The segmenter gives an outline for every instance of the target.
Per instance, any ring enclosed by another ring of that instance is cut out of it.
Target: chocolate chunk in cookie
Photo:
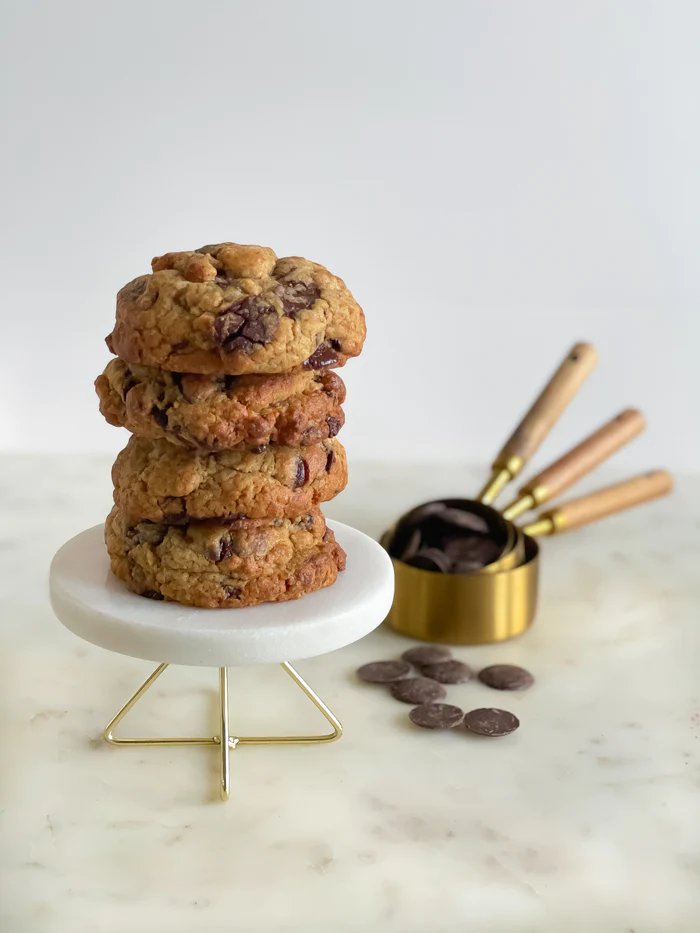
[[[337,365],[341,359],[338,350],[333,345],[331,341],[327,341],[320,344],[318,348],[302,363],[304,370],[317,370]]]
[[[275,290],[275,294],[280,298],[284,314],[289,317],[296,318],[300,311],[308,309],[312,307],[321,294],[320,288],[316,284],[300,282],[291,280],[280,284]]]
[[[279,327],[279,318],[273,306],[255,297],[248,297],[234,303],[224,311],[219,312],[213,326],[213,339],[215,344],[228,352],[245,347],[247,352],[252,352],[254,343],[267,344],[272,340]],[[245,340],[246,344],[240,343],[240,338]]]

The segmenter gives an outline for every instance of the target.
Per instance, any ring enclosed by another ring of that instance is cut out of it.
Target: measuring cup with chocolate
[[[539,547],[534,536],[559,534],[570,531],[667,494],[672,486],[672,479],[666,471],[658,469],[562,504],[535,518],[518,531],[525,547],[522,562],[513,568],[490,574],[482,572],[464,573],[446,573],[428,572],[393,557],[396,596],[386,622],[402,635],[435,644],[472,645],[503,641],[523,633],[533,621],[537,607],[539,574]]]
[[[466,573],[481,569],[499,558],[513,542],[514,534],[508,522],[492,509],[472,500],[446,499],[426,503],[412,510],[397,523],[389,545],[389,555],[420,569],[447,573]]]
[[[641,411],[627,409],[612,419],[540,473],[521,489],[519,497],[500,514],[490,507],[470,500],[440,500],[417,507],[400,520],[388,545],[390,555],[414,567],[447,573],[490,572],[495,573],[518,566],[525,557],[524,535],[509,521],[536,505],[541,505],[567,489],[639,434],[646,427]]]

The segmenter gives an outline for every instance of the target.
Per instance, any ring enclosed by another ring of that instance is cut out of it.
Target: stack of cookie
[[[343,424],[344,383],[333,370],[361,352],[365,335],[364,314],[342,281],[322,266],[297,257],[278,259],[270,248],[225,243],[190,252],[169,253],[152,261],[152,272],[129,283],[118,294],[115,327],[106,344],[116,355],[96,381],[101,411],[110,424],[126,427],[133,435],[112,468],[115,506],[106,522],[106,540],[113,572],[139,595],[207,608],[233,608],[292,599],[333,583],[346,560],[318,506],[339,493],[347,483],[346,455],[336,436]]]

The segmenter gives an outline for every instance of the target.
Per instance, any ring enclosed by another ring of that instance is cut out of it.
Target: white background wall
[[[9,139],[3,155],[1,445],[9,449],[117,450],[126,436],[101,422],[91,384],[109,357],[102,340],[111,327],[116,289],[147,268],[152,255],[227,239],[271,245],[281,255],[301,253],[343,276],[367,312],[369,331],[366,352],[342,371],[350,389],[344,441],[356,459],[489,460],[531,397],[574,339],[591,339],[601,350],[599,367],[542,455],[555,453],[627,405],[639,405],[650,418],[648,433],[616,461],[625,468],[697,466],[700,459],[699,299],[700,135],[698,124],[700,6],[692,0],[409,2],[310,0],[254,2],[122,0],[118,3],[5,2],[2,16],[3,106],[1,124]]]

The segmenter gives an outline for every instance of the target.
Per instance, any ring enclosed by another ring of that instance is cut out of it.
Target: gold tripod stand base
[[[316,735],[269,736],[231,736],[229,726],[228,691],[228,669],[219,667],[219,734],[211,737],[157,737],[153,738],[131,737],[115,737],[114,729],[162,674],[169,665],[165,663],[159,665],[108,724],[103,733],[104,741],[117,746],[214,746],[220,749],[220,794],[223,801],[229,800],[230,791],[230,751],[241,745],[276,745],[325,744],[338,740],[342,735],[342,725],[327,706],[288,662],[284,662],[280,665],[332,726],[334,730],[328,734]]]

